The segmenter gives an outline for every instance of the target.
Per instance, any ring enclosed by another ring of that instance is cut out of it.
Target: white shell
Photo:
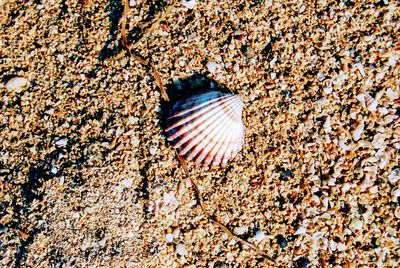
[[[241,118],[243,105],[238,96],[231,94],[222,93],[217,91],[213,91],[202,94],[195,95],[183,101],[179,101],[175,103],[172,109],[172,116],[168,118],[166,130],[168,134],[168,140],[173,142],[174,147],[178,149],[179,154],[187,160],[193,160],[196,164],[216,166],[220,164],[225,165],[229,160],[234,158],[241,149],[244,142],[244,126]]]

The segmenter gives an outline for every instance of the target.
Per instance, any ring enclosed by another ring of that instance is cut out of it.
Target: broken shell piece
[[[181,3],[184,6],[189,9],[193,9],[196,5],[197,4],[195,0],[182,0]]]
[[[177,244],[176,249],[177,254],[181,256],[183,256],[187,254],[187,251],[185,245],[181,244],[183,243],[178,243],[180,244]]]
[[[399,98],[400,96],[400,95],[399,91],[395,91],[391,89],[393,88],[388,88],[386,91],[386,93],[390,100],[395,100]]]
[[[385,149],[386,147],[385,136],[382,134],[379,133],[375,135],[373,141],[371,142],[372,146],[376,149]]]
[[[364,121],[362,121],[356,128],[353,132],[353,136],[352,134],[354,140],[357,141],[360,139],[362,134],[364,130]]]
[[[390,173],[388,177],[389,180],[391,184],[397,183],[397,182],[400,178],[400,168],[394,168]]]
[[[373,112],[375,112],[377,110],[378,102],[375,98],[372,97],[368,94],[366,94],[365,97],[366,104],[367,106],[367,110]]]
[[[17,92],[15,93],[19,93],[21,92],[29,87],[29,82],[26,78],[20,77],[14,77],[7,82],[5,86],[6,86],[7,90]]]
[[[378,104],[378,100],[372,97],[371,95],[367,94],[360,94],[355,98],[361,103],[362,107],[367,108],[367,110],[371,112],[375,112],[377,109]]]
[[[208,166],[208,165],[215,166],[220,164],[224,165],[240,151],[244,142],[244,133],[245,129],[241,118],[243,105],[238,96],[231,94],[227,94],[216,91],[212,91],[206,93],[195,95],[183,101],[179,101],[174,104],[172,110],[172,116],[167,119],[167,126],[168,140],[173,142],[174,147],[178,149],[179,154],[187,160],[192,160],[197,164]]]
[[[331,123],[331,119],[330,121],[331,117],[329,116],[327,116],[327,118],[323,126],[324,129],[326,133],[328,133],[332,131]]]
[[[248,227],[246,226],[242,226],[238,227],[235,227],[233,231],[233,233],[237,235],[241,235],[245,234],[248,230]]]
[[[400,194],[400,189],[396,189],[392,191],[392,201],[396,203],[399,202]]]
[[[351,222],[350,223],[350,228],[353,230],[362,230],[363,224],[363,223],[360,219],[356,218],[353,218]]]

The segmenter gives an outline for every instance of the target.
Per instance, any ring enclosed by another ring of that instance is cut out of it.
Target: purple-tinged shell
[[[234,158],[241,149],[244,143],[244,138],[245,128],[242,122],[242,113],[243,105],[239,97],[233,94],[222,93],[217,91],[209,92],[192,96],[185,100],[176,102],[173,106],[172,111],[172,115],[167,120],[167,126],[166,130],[168,139],[178,151],[180,155],[187,160],[192,160],[197,164],[207,166],[225,165],[229,160]]]

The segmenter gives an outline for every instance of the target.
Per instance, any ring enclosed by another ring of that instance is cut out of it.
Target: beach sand
[[[399,4],[394,1],[243,1],[212,0],[208,1],[82,0],[22,1],[2,0],[0,42],[0,267],[264,267],[395,267],[399,265],[400,178],[399,157],[399,55]],[[245,146],[227,166],[209,169],[195,166],[189,162],[187,175],[162,127],[168,104],[164,91],[173,99],[191,88],[218,88],[238,94],[244,103],[243,120],[246,127]],[[200,200],[189,177],[197,183],[208,217],[200,205]],[[210,219],[217,221],[235,234],[235,239]]]

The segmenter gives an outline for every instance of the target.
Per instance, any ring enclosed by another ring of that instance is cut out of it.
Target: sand
[[[399,159],[399,55],[399,4],[394,1],[235,1],[217,0],[203,1],[81,0],[23,1],[1,0],[0,6],[0,267],[265,267],[394,267],[399,265],[400,176]],[[207,169],[188,163],[188,175],[163,131],[167,93],[172,101],[192,89],[209,87],[237,93],[244,103],[243,120],[246,127],[245,145],[238,155],[224,168]],[[193,182],[199,186],[200,198],[196,192]]]

